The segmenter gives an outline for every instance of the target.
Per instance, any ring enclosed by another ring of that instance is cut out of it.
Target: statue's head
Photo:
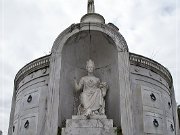
[[[95,67],[95,64],[94,63],[90,58],[87,62],[86,67],[87,71],[91,73],[94,71]]]

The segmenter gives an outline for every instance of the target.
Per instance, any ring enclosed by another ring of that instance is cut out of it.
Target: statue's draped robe
[[[99,78],[97,78],[93,76],[84,76],[86,77],[82,77],[79,83],[83,88],[83,91],[80,96],[80,100],[81,104],[79,105],[78,114],[81,115],[85,115],[89,112],[87,111],[99,113],[103,113],[105,112],[101,110],[103,109],[105,104],[104,101],[102,93],[102,91],[99,87],[100,82]]]

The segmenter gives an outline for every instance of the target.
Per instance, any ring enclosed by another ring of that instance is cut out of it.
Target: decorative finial
[[[88,2],[87,13],[94,13],[95,11],[94,0],[88,0]]]
[[[87,10],[87,14],[84,15],[81,19],[81,23],[92,23],[90,22],[95,23],[100,23],[105,24],[105,20],[103,16],[99,14],[95,13],[95,9],[94,0],[88,0]]]

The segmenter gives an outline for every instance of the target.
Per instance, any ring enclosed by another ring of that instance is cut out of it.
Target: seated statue
[[[82,92],[80,95],[80,104],[78,107],[78,115],[90,116],[93,115],[105,115],[105,104],[104,97],[105,97],[108,86],[107,86],[106,82],[100,82],[100,79],[94,76],[93,73],[93,72],[95,68],[94,62],[92,60],[88,60],[90,61],[87,61],[86,70],[88,71],[88,75],[81,78],[78,84],[76,78],[75,81],[75,87],[76,91],[82,90]]]

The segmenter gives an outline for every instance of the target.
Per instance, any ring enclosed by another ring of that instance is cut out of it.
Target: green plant
[[[114,132],[118,135],[122,135],[122,131],[121,127],[117,127]]]

